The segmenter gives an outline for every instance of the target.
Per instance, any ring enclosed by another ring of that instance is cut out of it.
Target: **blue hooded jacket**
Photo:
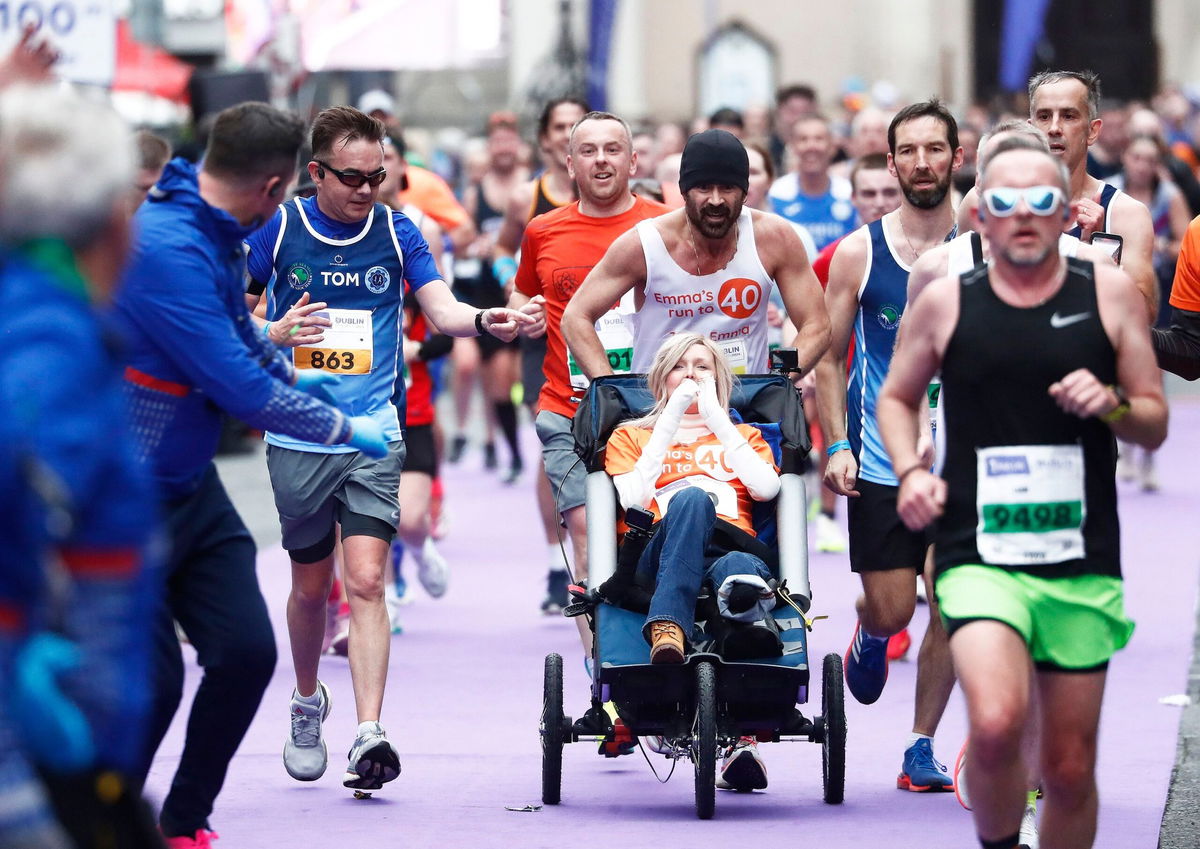
[[[331,444],[347,441],[351,429],[342,413],[291,386],[292,366],[255,327],[244,302],[245,256],[242,242],[252,230],[200,198],[196,168],[181,158],[169,162],[161,178],[135,216],[136,237],[124,283],[114,303],[115,315],[130,345],[124,379],[130,392],[134,428],[162,495],[167,501],[182,498],[194,491],[215,454],[220,432],[220,409],[256,428],[284,432],[312,442]]]

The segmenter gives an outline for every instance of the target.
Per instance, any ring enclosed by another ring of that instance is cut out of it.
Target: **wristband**
[[[475,326],[479,336],[485,335],[488,331],[485,330],[483,319],[486,310],[479,310],[475,316]]]
[[[501,286],[506,286],[509,281],[514,277],[517,271],[517,264],[515,259],[510,256],[502,256],[495,259],[492,264],[492,273]]]
[[[262,332],[265,338],[268,342],[272,342],[270,335],[270,329],[273,323],[269,321],[264,324],[262,328]]]
[[[919,461],[897,476],[897,486],[900,486],[908,475],[915,471],[922,470],[928,470],[928,467]]]
[[[1129,400],[1120,389],[1121,388],[1111,384],[1108,388],[1112,391],[1118,400],[1118,404],[1109,412],[1097,417],[1102,421],[1108,424],[1113,424],[1118,422],[1126,416],[1131,410],[1131,404]]]
[[[848,440],[843,439],[836,442],[827,447],[827,456],[831,457],[836,453],[842,450],[851,450],[852,447]]]

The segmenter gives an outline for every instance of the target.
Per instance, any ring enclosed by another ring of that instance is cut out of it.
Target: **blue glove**
[[[351,417],[348,422],[352,430],[351,434],[346,443],[370,457],[377,458],[384,458],[388,452],[388,445],[381,428],[374,420],[367,416]]]
[[[338,402],[331,390],[341,382],[341,376],[317,369],[297,369],[294,374],[294,387],[332,406],[337,407]]]
[[[93,764],[95,757],[95,746],[90,726],[81,709],[60,689],[58,677],[79,665],[80,653],[77,645],[59,635],[42,631],[30,637],[18,652],[14,662],[10,709],[25,746],[35,761],[55,772],[70,773],[82,771]]]

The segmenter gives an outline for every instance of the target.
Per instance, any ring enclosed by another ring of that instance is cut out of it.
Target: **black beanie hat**
[[[682,154],[679,187],[684,196],[692,188],[702,185],[732,185],[748,192],[749,164],[746,149],[738,138],[725,130],[711,129],[691,136],[688,140]]]

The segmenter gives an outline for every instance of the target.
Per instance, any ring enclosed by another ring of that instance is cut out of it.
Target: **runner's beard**
[[[710,239],[720,239],[725,237],[733,227],[740,215],[743,205],[741,200],[733,206],[723,206],[717,207],[707,205],[697,208],[688,200],[685,206],[686,215],[694,228],[704,237]],[[704,214],[706,210],[723,212],[724,216],[720,221],[706,218]]]
[[[919,209],[934,209],[942,203],[949,191],[951,179],[949,172],[941,180],[935,176],[935,184],[933,188],[917,190],[913,186],[913,181],[901,182],[901,188],[907,201],[913,206]]]
[[[1052,253],[1057,253],[1057,241],[1045,246],[1040,250],[1033,248],[1018,252],[1005,245],[1000,252],[1006,261],[1013,266],[1021,268],[1029,268],[1038,266],[1045,262]]]

